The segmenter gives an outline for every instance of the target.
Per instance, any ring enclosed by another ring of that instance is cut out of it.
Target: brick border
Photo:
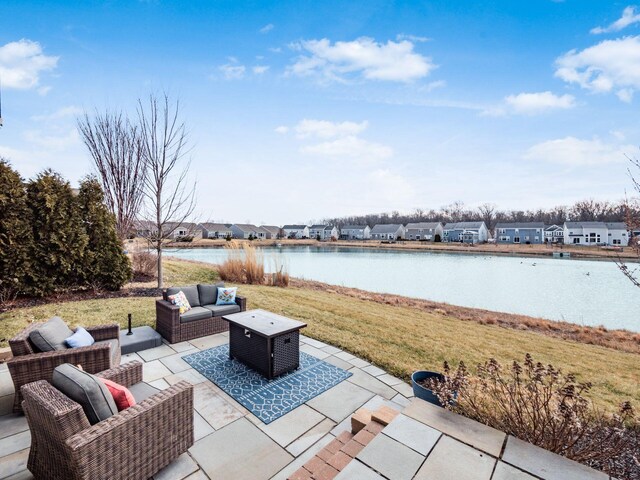
[[[395,410],[384,406],[372,413],[365,409],[358,410],[351,418],[351,431],[344,431],[334,439],[288,478],[288,480],[333,480],[360,452],[367,445],[400,413]]]

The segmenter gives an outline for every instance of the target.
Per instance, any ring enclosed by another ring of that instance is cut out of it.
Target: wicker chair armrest
[[[70,363],[76,365],[80,364],[84,369],[90,373],[97,373],[101,371],[106,370],[110,367],[110,344],[95,344],[90,346],[43,352],[26,355],[22,355],[8,359],[7,364],[10,371],[27,370],[35,380],[43,379],[47,380],[51,378],[51,374],[56,367],[65,363]]]
[[[179,316],[179,313],[180,307],[166,300],[156,300],[156,307],[170,312],[173,313],[177,312]]]
[[[34,349],[32,347],[29,342],[29,336],[31,332],[43,324],[35,322],[29,325],[21,331],[14,336],[13,338],[9,339],[9,343],[13,356],[27,355],[34,353]]]
[[[101,372],[96,375],[98,376],[107,379],[124,386],[129,387],[135,384],[143,381],[143,364],[138,361],[131,361]]]
[[[236,295],[236,299],[235,297],[236,304],[240,306],[241,310],[242,311],[246,311],[247,301],[246,297]]]
[[[84,327],[92,336],[96,341],[100,341],[119,338],[119,333],[120,329],[119,325],[114,323],[114,324],[103,325],[88,327]]]
[[[79,478],[148,478],[188,449],[194,443],[193,424],[193,386],[182,381],[123,411],[68,438],[65,443],[71,451]],[[105,458],[110,461],[96,462],[97,458]]]

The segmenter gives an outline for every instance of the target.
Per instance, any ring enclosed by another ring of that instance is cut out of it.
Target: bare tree
[[[640,231],[640,215],[638,205],[639,201],[627,200],[625,203],[625,217],[628,229],[630,233],[630,243],[629,245],[638,261],[640,261],[640,246],[639,239],[634,236],[634,232]],[[615,262],[621,271],[635,286],[640,287],[640,266],[636,263],[631,264],[627,262],[619,255]],[[628,169],[628,173],[631,178],[633,185],[635,191],[640,194],[640,182],[634,174],[632,170],[640,170],[640,159],[633,157],[627,157],[632,165]]]
[[[106,112],[101,114],[96,111],[95,117],[91,118],[85,113],[83,117],[78,120],[78,127],[83,141],[90,153],[100,182],[105,195],[105,201],[110,211],[115,215],[117,232],[120,239],[124,240],[132,231],[144,197],[143,193],[145,181],[145,163],[142,156],[141,143],[138,127],[134,125],[120,112]]]
[[[195,207],[195,182],[191,182],[188,177],[190,161],[186,158],[189,152],[185,125],[180,118],[180,108],[179,101],[171,102],[165,93],[160,99],[154,95],[150,95],[148,103],[138,102],[138,110],[141,133],[142,152],[147,171],[145,182],[146,211],[145,216],[152,226],[149,230],[147,237],[151,246],[157,253],[157,261],[158,289],[163,287],[162,253],[164,245],[169,239],[175,230],[191,216]]]
[[[482,219],[485,223],[489,231],[493,231],[495,217],[495,213],[497,208],[495,204],[489,203],[484,203],[478,207],[478,210]]]

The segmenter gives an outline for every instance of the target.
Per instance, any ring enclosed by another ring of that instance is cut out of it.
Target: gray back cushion
[[[60,317],[53,317],[28,335],[30,340],[41,352],[67,349],[67,346],[65,342],[66,338],[70,337],[73,333]]]
[[[63,364],[55,368],[52,378],[52,385],[68,397],[81,405],[85,413],[90,424],[93,425],[118,413],[118,409],[108,388],[95,376],[83,371],[71,364]]]
[[[199,294],[200,302],[201,306],[208,305],[215,305],[217,298],[217,293],[218,287],[224,287],[224,282],[220,282],[214,285],[210,284],[209,285],[199,284],[197,286]]]
[[[181,291],[185,294],[185,296],[191,307],[200,306],[201,304],[198,293],[198,289],[196,285],[190,285],[192,286],[175,287],[171,287],[167,289],[167,299],[170,295],[174,295]]]

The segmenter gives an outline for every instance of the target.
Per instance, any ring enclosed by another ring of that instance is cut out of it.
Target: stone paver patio
[[[266,425],[183,360],[182,355],[228,343],[228,334],[224,333],[171,345],[166,345],[122,357],[123,362],[138,360],[143,362],[144,380],[161,390],[183,379],[194,385],[194,420],[195,444],[184,454],[155,476],[155,480],[270,479],[285,480],[336,438],[351,428],[350,416],[362,406],[371,411],[386,406],[402,412],[357,454],[335,478],[340,480],[419,479],[529,480],[539,478],[554,480],[607,480],[608,476],[504,434],[486,426],[413,398],[411,387],[377,367],[344,351],[301,335],[301,350],[351,372],[353,376],[271,423]],[[0,364],[0,479],[33,479],[26,469],[30,438],[25,416],[11,414],[14,390],[6,364]]]

